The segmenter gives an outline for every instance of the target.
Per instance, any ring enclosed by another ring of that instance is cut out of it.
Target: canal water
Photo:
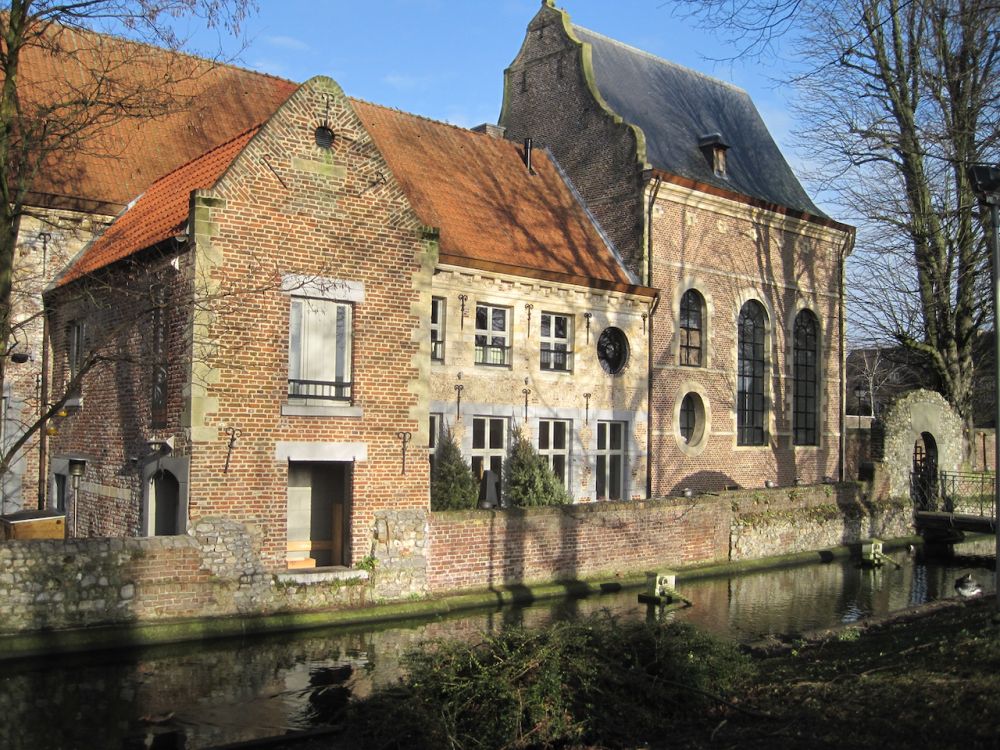
[[[449,636],[470,640],[515,624],[536,628],[606,609],[623,618],[644,618],[647,614],[634,589],[598,597],[542,603],[372,629],[333,629],[50,659],[34,659],[0,664],[0,748],[136,748],[205,748],[319,726],[350,696],[361,697],[397,678],[402,655],[424,639]],[[899,551],[891,556],[900,564],[867,571],[850,559],[709,578],[681,580],[677,588],[694,605],[669,615],[726,638],[744,642],[849,623],[955,595],[954,580],[970,571],[989,593],[993,591],[993,538],[957,545],[952,559],[925,559]]]

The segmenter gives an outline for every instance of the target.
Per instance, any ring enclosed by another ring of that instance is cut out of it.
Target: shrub
[[[605,614],[575,623],[558,623],[543,630],[510,628],[477,644],[455,641],[432,641],[405,658],[407,676],[396,689],[382,691],[357,705],[350,724],[359,733],[355,745],[387,748],[492,748],[561,747],[587,744],[605,747],[636,747],[665,736],[670,728],[702,713],[719,697],[741,685],[752,674],[749,660],[733,644],[718,641],[688,625],[673,623],[621,623]]]
[[[465,463],[459,446],[450,428],[446,427],[439,441],[435,454],[435,461],[431,476],[431,510],[454,510],[475,508],[478,500],[478,486],[469,466]]]
[[[513,432],[507,458],[503,469],[504,495],[509,503],[516,506],[538,506],[570,503],[570,498],[562,484],[552,471],[545,460],[536,451],[529,440],[520,428],[515,428]]]

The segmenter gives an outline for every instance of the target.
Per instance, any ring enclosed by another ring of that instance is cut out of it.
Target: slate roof
[[[520,146],[509,141],[354,99],[353,106],[404,190],[421,222],[439,229],[440,262],[582,284],[623,288],[635,284],[547,152],[535,149],[532,162],[533,174],[525,167]]]
[[[261,127],[256,126],[171,172],[155,182],[102,234],[82,250],[55,282],[55,286],[62,286],[93,272],[184,232],[189,216],[190,194],[197,189],[204,189],[212,187]]]
[[[735,86],[662,59],[574,24],[573,32],[583,42],[591,46],[593,73],[598,90],[611,109],[626,121],[641,128],[646,138],[647,160],[653,167],[669,173],[821,217],[825,216],[812,202],[780,152],[747,92]],[[699,147],[698,139],[718,132],[727,146],[727,179],[716,176]]]
[[[109,89],[142,95],[144,87],[169,90],[179,106],[155,118],[141,116],[145,106],[140,97],[125,97],[135,117],[117,117],[84,134],[82,142],[50,156],[35,182],[29,204],[115,214],[160,177],[266,119],[297,89],[297,84],[271,76],[93,32],[54,26],[46,43],[59,49],[58,55],[40,46],[25,47],[21,60],[22,96],[25,102],[49,104],[79,95],[94,96]]]

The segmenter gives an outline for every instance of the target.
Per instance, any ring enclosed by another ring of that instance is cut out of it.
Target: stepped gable
[[[21,67],[22,97],[27,106],[49,106],[79,96],[125,102],[119,113],[99,117],[103,107],[98,105],[88,127],[70,147],[49,155],[32,187],[28,204],[115,215],[160,177],[265,120],[297,89],[297,84],[276,77],[98,33],[55,26],[43,44],[24,48]],[[165,110],[160,92],[167,91],[172,105]],[[159,113],[156,117],[143,116],[153,108]]]
[[[439,229],[440,262],[591,286],[639,290],[547,151],[534,149],[531,173],[525,165],[523,147],[500,138],[454,126],[354,99],[353,106],[403,188],[421,223]]]
[[[647,160],[653,167],[669,173],[821,217],[826,216],[812,202],[780,152],[747,92],[733,85],[670,62],[574,24],[572,33],[591,48],[593,77],[600,94],[614,112],[643,131],[646,140]],[[727,178],[717,176],[699,147],[699,140],[717,133],[727,146]]]
[[[85,248],[56,282],[57,287],[64,285],[186,231],[191,191],[212,187],[262,126],[258,125],[173,171],[155,182],[101,235]]]

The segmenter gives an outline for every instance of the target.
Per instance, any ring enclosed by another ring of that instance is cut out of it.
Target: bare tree
[[[800,118],[799,141],[817,172],[811,178],[859,227],[858,248],[849,266],[851,322],[856,334],[872,339],[893,340],[928,359],[943,394],[971,427],[976,335],[993,321],[988,303],[989,261],[966,168],[969,164],[997,159],[1000,116],[1000,5],[991,0],[754,0],[749,4],[734,0],[710,0],[706,3],[680,0],[680,6],[714,23],[725,23],[747,54],[767,54],[777,37],[784,35],[802,68],[790,82],[797,90],[796,110]]]
[[[187,40],[176,32],[182,19],[198,18],[206,25],[235,33],[255,2],[251,0],[12,0],[0,16],[0,275],[0,392],[7,377],[7,366],[38,312],[16,315],[19,297],[36,296],[44,279],[19,267],[15,257],[23,218],[31,216],[46,222],[48,213],[38,209],[40,195],[71,195],[81,157],[97,153],[112,161],[115,156],[114,127],[126,121],[157,118],[186,107],[195,89],[190,85],[215,66],[214,61],[179,55],[164,66],[163,48],[177,51]],[[66,394],[52,394],[51,402],[39,406],[37,420],[27,420],[17,438],[9,442],[0,459],[0,475],[6,472],[22,447],[61,406]],[[72,61],[73,76],[62,75]]]

